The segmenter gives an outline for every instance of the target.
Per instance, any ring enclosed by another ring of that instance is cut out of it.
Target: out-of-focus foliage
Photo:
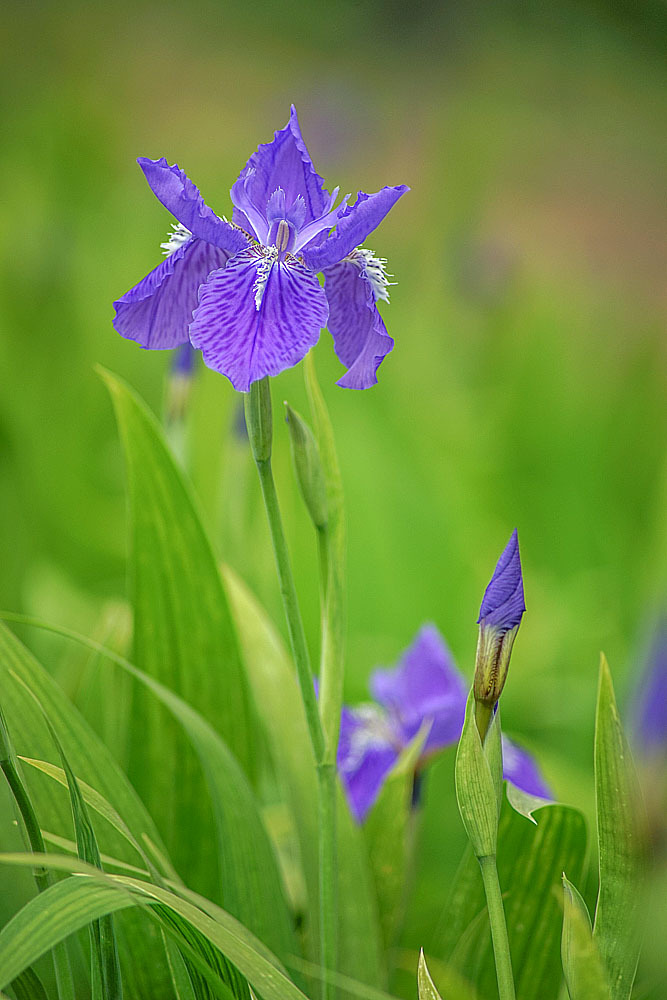
[[[228,190],[250,152],[284,123],[293,100],[317,168],[345,191],[404,182],[413,188],[372,239],[398,281],[384,315],[397,347],[380,368],[380,385],[362,394],[335,388],[341,370],[326,332],[316,351],[320,379],[334,422],[348,506],[348,699],[362,699],[372,666],[392,662],[424,620],[435,620],[470,677],[474,655],[475,619],[489,566],[513,526],[520,528],[527,608],[503,701],[503,724],[531,745],[560,798],[590,811],[597,650],[607,649],[621,696],[636,682],[638,637],[665,582],[664,315],[663,201],[665,88],[663,6],[660,2],[497,4],[300,3],[126,2],[105,6],[65,2],[8,5],[3,15],[0,284],[0,604],[106,637],[122,627],[108,606],[125,594],[126,517],[121,453],[108,396],[92,368],[97,361],[124,375],[159,412],[169,357],[141,351],[112,332],[110,303],[160,261],[159,245],[172,221],[147,190],[134,157],[163,155],[187,169],[218,213],[229,211]],[[240,430],[239,399],[225,380],[201,368],[192,392],[185,458],[219,554],[253,586],[277,623],[282,620],[254,471]],[[453,794],[453,754],[447,754],[430,769],[424,792],[417,886],[402,944],[426,947],[464,843]],[[315,554],[290,466],[287,432],[277,429],[274,452],[283,509],[314,657],[319,613]],[[21,632],[89,719],[99,721],[98,664],[45,635]],[[308,412],[301,371],[281,375],[274,396]],[[2,827],[1,844],[17,849],[16,831]],[[415,991],[413,951],[403,989]],[[13,906],[2,896],[2,923]]]

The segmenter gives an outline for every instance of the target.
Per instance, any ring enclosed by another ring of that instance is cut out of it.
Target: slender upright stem
[[[322,759],[324,744],[309,656],[282,522],[270,459],[256,462],[263,498],[271,535],[281,595],[289,636],[290,643],[296,667],[310,735],[316,762]]]
[[[486,897],[490,923],[498,984],[499,1000],[515,1000],[515,992],[506,922],[496,863],[496,859],[494,855],[477,858],[480,865]]]
[[[326,972],[335,970],[337,921],[335,868],[336,848],[335,814],[336,810],[336,766],[325,762],[325,740],[315,692],[310,661],[271,465],[272,418],[268,378],[252,384],[250,392],[246,396],[246,418],[251,446],[257,468],[271,536],[284,611],[317,769],[319,830],[320,961],[323,971],[322,1000],[332,1000],[335,994]]]

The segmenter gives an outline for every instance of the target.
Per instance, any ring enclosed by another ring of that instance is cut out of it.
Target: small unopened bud
[[[522,574],[517,533],[515,529],[499,560],[483,598],[478,623],[480,627],[477,649],[473,691],[476,704],[476,716],[482,739],[485,734],[492,711],[499,699],[507,677],[512,647],[525,609]]]
[[[245,419],[249,442],[254,459],[257,463],[270,461],[272,451],[272,410],[269,380],[268,376],[251,384],[249,392],[245,393]]]
[[[310,428],[303,419],[289,404],[285,401],[286,419],[289,431],[293,461],[299,487],[311,518],[316,528],[321,531],[326,527],[328,519],[326,484],[317,442]]]

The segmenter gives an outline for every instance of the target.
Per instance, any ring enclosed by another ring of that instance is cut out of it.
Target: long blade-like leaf
[[[212,548],[201,522],[191,490],[169,452],[158,422],[126,383],[105,371],[104,377],[111,394],[125,450],[131,521],[129,571],[134,618],[134,660],[139,667],[192,705],[221,734],[247,774],[254,772],[257,743],[248,686],[229,609]],[[181,730],[165,710],[143,689],[137,689],[133,698],[129,774],[168,843],[177,868],[187,873],[189,882],[212,893],[218,883],[215,855],[201,848],[213,840],[213,821],[201,771]],[[193,826],[199,831],[196,839],[191,833]]]
[[[610,995],[599,950],[593,938],[589,914],[584,901],[577,890],[563,875],[564,909],[562,939],[562,965],[570,1000],[609,1000]]]
[[[0,687],[4,709],[18,754],[45,759],[52,753],[52,744],[40,710],[27,690],[32,691],[47,709],[52,723],[56,727],[74,773],[110,801],[138,843],[155,842],[162,854],[166,854],[151,818],[109,751],[36,660],[4,625],[0,623]],[[151,925],[138,934],[135,927],[136,917],[127,914],[118,929],[124,979],[129,993],[138,1000],[154,1000],[155,994],[169,997],[168,970],[157,931]],[[40,823],[58,836],[71,837],[71,815],[68,801],[52,780],[36,774],[26,776],[30,781],[30,791]],[[136,863],[136,853],[124,837],[105,821],[97,831],[101,850],[128,863]]]
[[[642,798],[631,755],[617,710],[612,681],[607,660],[601,655],[595,737],[595,777],[599,859],[599,890],[593,933],[605,965],[613,1000],[629,1000],[638,962],[640,947],[639,917],[642,905],[644,862],[646,843]]]
[[[285,974],[279,961],[241,924],[229,914],[216,907],[216,919],[171,890],[129,877],[106,874],[81,862],[53,855],[46,855],[38,860],[54,869],[81,873],[56,884],[25,905],[0,932],[0,989],[59,940],[103,915],[130,906],[165,906],[193,927],[234,964],[257,992],[266,1000],[305,1000],[304,995]],[[0,864],[32,865],[36,861],[32,855],[0,855]]]

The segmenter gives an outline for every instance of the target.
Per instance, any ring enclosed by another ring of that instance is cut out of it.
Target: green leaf
[[[164,906],[192,927],[232,962],[264,1000],[305,1000],[304,995],[285,974],[278,959],[239,922],[218,907],[210,907],[215,917],[169,889],[129,877],[106,874],[84,863],[53,855],[46,855],[38,860],[57,870],[79,873],[54,885],[24,906],[0,932],[0,989],[58,941],[103,915],[131,906]],[[2,854],[0,864],[34,865],[33,856]]]
[[[536,826],[504,804],[499,827],[497,860],[507,922],[515,981],[517,1000],[556,1000],[559,994],[561,975],[560,947],[562,915],[559,903],[562,871],[567,869],[581,879],[586,855],[586,829],[583,817],[577,810],[561,805],[545,805],[535,813]],[[497,997],[494,961],[479,865],[469,850],[455,878],[450,897],[431,949],[467,976],[484,998]]]
[[[261,607],[233,571],[226,567],[224,574],[256,703],[268,740],[277,775],[284,784],[284,793],[292,813],[307,893],[309,924],[308,946],[311,957],[316,956],[318,880],[318,836],[316,811],[317,789],[314,761],[295,672],[281,640]],[[362,832],[353,822],[341,791],[338,806],[339,972],[372,986],[382,986],[385,982],[377,907]]]
[[[563,874],[564,908],[561,951],[563,970],[570,1000],[610,1000],[610,995],[600,954],[592,935],[590,917],[585,902],[573,884]]]
[[[595,736],[595,772],[596,806],[599,858],[599,889],[593,933],[607,972],[612,1000],[627,1000],[631,993],[640,952],[640,917],[644,888],[646,841],[644,809],[640,790],[631,755],[618,713],[607,659],[601,654]]]
[[[23,971],[19,976],[15,978],[11,985],[17,1000],[48,1000],[48,996],[44,987],[40,979],[32,969],[28,968]]]
[[[134,612],[134,660],[138,666],[197,710],[222,736],[248,776],[255,771],[257,739],[248,687],[233,625],[212,547],[204,530],[190,486],[170,454],[157,421],[144,404],[124,382],[107,372],[102,372],[113,400],[125,451],[130,507],[131,539],[129,565],[131,596]],[[214,836],[214,824],[201,771],[182,732],[165,710],[145,690],[137,689],[133,698],[129,775],[165,837],[178,869],[188,873],[188,881],[209,891],[219,883],[214,860],[199,848]]]
[[[3,704],[17,753],[44,760],[52,751],[52,745],[40,711],[29,691],[47,708],[52,723],[57,729],[71,766],[79,778],[97,790],[123,818],[134,839],[140,843],[155,843],[162,854],[166,853],[151,818],[109,751],[35,659],[4,625],[0,623],[0,687]],[[136,933],[135,920],[128,915],[117,929],[127,991],[138,1000],[154,1000],[155,995],[168,995],[168,971],[157,932],[150,926],[140,934]],[[30,782],[30,791],[40,823],[58,835],[68,837],[71,833],[71,813],[68,800],[52,781],[35,773]],[[102,851],[129,863],[136,862],[136,854],[124,837],[105,821],[96,833]]]
[[[418,979],[418,994],[419,1000],[442,1000],[439,993],[434,984],[430,975],[425,959],[423,949],[421,949],[419,959],[417,981]]]
[[[167,708],[184,728],[197,753],[206,777],[216,820],[217,841],[222,873],[222,895],[225,907],[284,960],[298,949],[276,859],[251,787],[235,759],[220,737],[204,719],[181,699],[122,657],[98,643],[70,631],[58,629],[64,634],[109,659],[151,691]],[[154,871],[152,864],[111,805],[93,789],[81,781],[84,799],[132,843],[149,869]],[[25,760],[63,784],[67,781],[63,770],[47,762]]]
[[[456,792],[459,811],[471,845],[476,857],[495,855],[498,823],[498,783],[495,779],[481,741],[475,717],[472,693],[468,697],[464,724],[457,751],[455,771]],[[497,770],[496,739],[491,744],[493,751],[494,774]]]
[[[410,887],[410,862],[415,834],[412,800],[416,766],[428,733],[430,724],[426,723],[408,747],[404,749],[386,779],[378,797],[367,817],[363,827],[378,898],[378,906],[385,950],[395,945],[400,929]]]
[[[100,1000],[122,1000],[123,990],[116,936],[112,916],[106,915],[92,922],[90,928],[91,946],[93,966],[93,995]],[[44,708],[36,698],[63,765],[70,799],[78,855],[80,859],[102,870],[102,864],[98,844],[83,795],[61,742]]]

